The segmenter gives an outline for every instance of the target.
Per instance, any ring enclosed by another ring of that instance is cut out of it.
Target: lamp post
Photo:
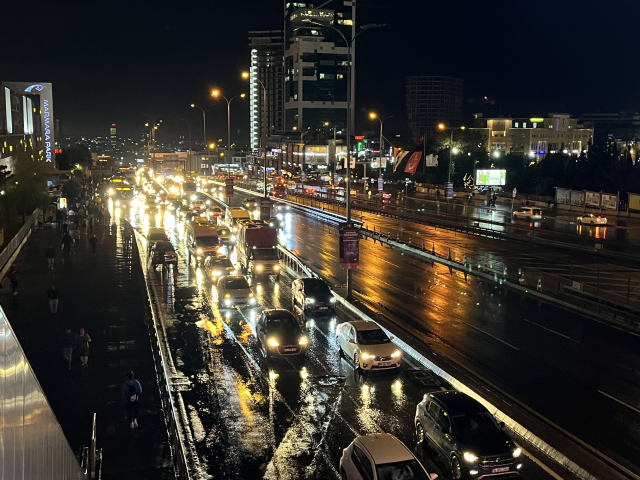
[[[147,155],[152,165],[152,168],[155,168],[155,147],[153,153],[153,160],[151,154],[151,145],[155,140],[155,132],[162,123],[162,118],[152,125],[148,123],[145,123],[145,127],[149,128],[149,133],[147,145]]]
[[[263,113],[263,126],[261,129],[261,143],[263,150],[263,196],[267,199],[267,186],[266,163],[266,151],[267,147],[266,142],[267,138],[266,134],[267,126],[267,91],[265,86],[263,82],[256,76],[255,80],[261,85],[263,92],[263,103],[262,107]],[[243,72],[242,77],[246,79],[250,78],[249,72]]]
[[[203,148],[206,154],[207,147],[206,134],[206,117],[205,110],[201,107],[191,103],[191,107],[200,109],[202,111],[203,119]]]
[[[465,126],[457,127],[447,127],[442,123],[438,124],[438,129],[442,131],[450,130],[450,146],[449,159],[448,174],[448,178],[447,182],[450,183],[451,181],[452,153],[453,151],[453,134],[455,130],[465,130],[466,128]]]
[[[351,224],[351,171],[350,158],[351,152],[352,118],[353,114],[352,110],[351,85],[352,71],[353,67],[352,62],[352,48],[356,38],[362,33],[367,30],[386,26],[386,24],[369,24],[361,26],[361,30],[353,35],[349,39],[336,27],[324,23],[307,20],[310,23],[323,27],[330,28],[337,32],[344,41],[347,48],[347,103],[346,107],[347,113],[347,126],[346,130],[347,138],[347,167],[346,190],[346,223]],[[351,269],[347,269],[347,300],[353,299],[352,290],[352,280]]]
[[[382,119],[374,112],[370,112],[369,117],[372,119],[377,119],[380,123],[380,156],[379,171],[382,172],[382,166],[383,144],[383,138],[384,140],[383,131],[383,125],[384,121],[388,119],[393,117],[394,116],[389,116]]]
[[[188,169],[189,173],[191,171],[192,163],[191,159],[192,151],[191,153],[192,148],[191,135],[190,121],[186,119],[179,117],[180,120],[187,122],[188,126],[189,138],[189,142],[188,163]]]
[[[231,147],[230,132],[230,105],[233,100],[237,98],[245,98],[246,94],[243,93],[239,95],[234,96],[229,99],[225,96],[221,94],[220,90],[214,89],[211,94],[213,98],[221,97],[226,101],[227,105],[227,149],[229,152]],[[228,168],[228,177],[230,176],[229,171],[229,167]],[[227,158],[227,162],[229,166],[229,164],[229,160]]]

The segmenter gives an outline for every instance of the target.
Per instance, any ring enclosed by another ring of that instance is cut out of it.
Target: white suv
[[[343,480],[398,480],[402,479],[423,480],[434,480],[439,476],[435,473],[429,474],[409,449],[394,436],[386,433],[358,436],[343,452],[340,462],[341,475]]]

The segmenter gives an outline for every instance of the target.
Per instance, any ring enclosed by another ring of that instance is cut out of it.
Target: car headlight
[[[275,338],[271,337],[273,338],[269,338],[267,343],[269,344],[267,345],[274,347],[278,347],[279,345],[278,341]]]
[[[235,235],[233,235],[232,237],[231,235],[231,240],[232,242],[236,242],[237,239]]]
[[[229,306],[231,303],[230,299],[226,298],[228,299],[225,299],[225,305]]]
[[[256,268],[256,270],[261,271],[263,268],[263,266],[261,265],[257,265]]]
[[[365,361],[366,360],[370,358],[372,357],[370,355],[366,353],[362,353],[362,357]]]
[[[251,297],[249,301],[250,301],[250,304],[255,305],[256,303],[256,299],[253,297]]]
[[[197,248],[196,253],[198,254],[202,254],[203,252],[204,251],[200,248]]]
[[[120,206],[120,201],[118,201],[120,200],[116,201],[116,206]]]
[[[213,271],[212,274],[213,276],[217,276],[221,275],[221,271],[215,270],[217,271]]]
[[[234,226],[232,229],[233,232],[237,232],[237,227]]]
[[[478,459],[478,457],[474,454],[470,452],[464,452],[463,456],[466,462],[476,462]]]
[[[516,458],[520,456],[522,452],[523,451],[519,448],[516,448],[513,453],[513,457]]]
[[[275,269],[276,271],[280,269],[280,266],[279,265],[275,265],[274,267],[274,271]]]
[[[254,297],[254,293],[252,292],[250,292],[249,295],[249,297]]]
[[[309,304],[313,304],[315,303],[315,299],[313,298],[306,298],[305,301],[305,303]]]
[[[225,293],[225,298],[230,298],[231,296],[228,292],[226,295]]]
[[[392,359],[393,358],[396,358],[400,356],[401,354],[402,353],[398,350],[397,350],[395,351],[391,354]]]
[[[334,303],[336,302],[336,298],[334,297],[330,297],[329,301],[331,302],[329,303]]]
[[[299,340],[299,344],[302,345],[306,345],[308,342],[308,340],[306,336],[302,336]]]

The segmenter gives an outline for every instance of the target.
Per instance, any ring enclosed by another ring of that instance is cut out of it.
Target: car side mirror
[[[348,342],[354,344],[355,344],[355,340],[353,339],[349,339]]]

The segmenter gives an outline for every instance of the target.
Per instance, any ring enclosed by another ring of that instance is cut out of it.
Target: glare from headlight
[[[370,358],[372,357],[370,355],[366,353],[362,353],[362,357],[365,361],[366,360]]]
[[[226,295],[225,293],[225,298],[230,298],[231,296],[228,292]]]
[[[226,298],[228,299],[225,299],[225,305],[229,306],[231,303],[230,299]]]
[[[474,462],[478,460],[478,457],[472,453],[468,452],[464,452],[463,456],[464,456],[465,461],[470,462]]]
[[[197,248],[196,253],[198,254],[202,254],[203,252],[204,251],[200,248]]]
[[[274,270],[279,270],[280,268],[280,266],[279,265],[275,265],[274,268]]]
[[[263,268],[263,266],[261,265],[257,265],[256,268],[256,270],[261,271]]]
[[[250,304],[254,305],[256,304],[256,300],[253,296],[251,299],[250,297]]]
[[[254,297],[254,293],[252,292],[250,292],[249,295],[249,297]]]
[[[221,271],[215,270],[217,271],[213,271],[212,274],[213,276],[217,276],[221,275]]]
[[[299,344],[302,345],[306,345],[308,342],[308,340],[306,336],[302,336],[299,340]]]
[[[522,452],[520,448],[516,448],[513,453],[513,457],[516,458],[520,456]]]
[[[231,242],[236,242],[237,239],[235,235],[231,236]]]
[[[120,200],[116,201],[116,206],[120,206],[120,201],[118,201]]]
[[[305,301],[307,304],[313,304],[315,303],[315,299],[313,298],[306,298]]]
[[[273,338],[268,339],[268,345],[275,347],[279,346],[279,344],[276,339],[272,337]]]
[[[335,303],[336,301],[335,297],[331,297],[330,299],[330,303]]]

